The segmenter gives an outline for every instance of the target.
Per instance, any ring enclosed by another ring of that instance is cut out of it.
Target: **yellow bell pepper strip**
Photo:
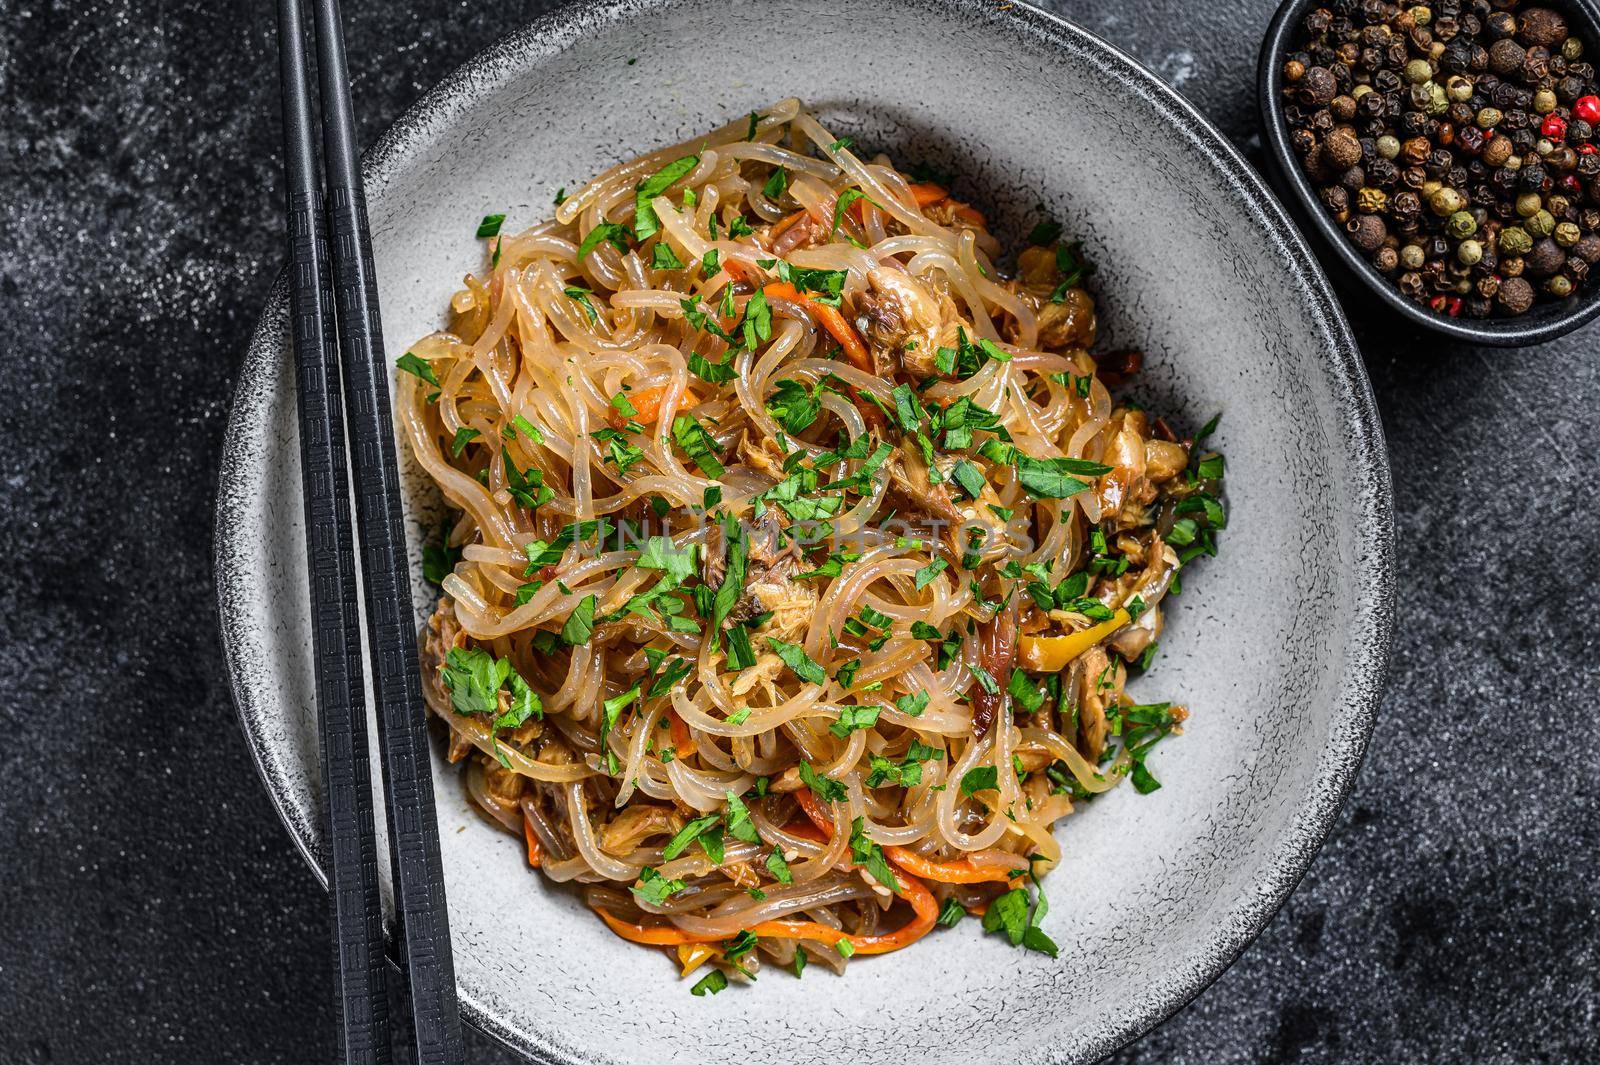
[[[1058,672],[1083,653],[1131,622],[1131,617],[1125,609],[1118,608],[1112,618],[1083,630],[1062,636],[1023,636],[1019,638],[1018,662],[1026,670],[1039,673]]]

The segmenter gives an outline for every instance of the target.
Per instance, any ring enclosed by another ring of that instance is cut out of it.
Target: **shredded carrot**
[[[1004,882],[1011,879],[1010,872],[994,867],[981,866],[965,859],[949,862],[936,862],[906,848],[895,846],[885,846],[883,851],[888,859],[907,872],[922,878],[944,883],[967,883]],[[826,813],[807,788],[795,793],[797,800],[809,819],[826,835],[831,835],[832,825]]]
[[[834,928],[811,921],[776,920],[758,923],[747,930],[758,937],[805,939],[835,946],[842,940],[850,943],[857,954],[880,954],[899,949],[921,938],[934,926],[938,912],[938,905],[931,892],[919,881],[908,875],[901,877],[902,894],[913,910],[913,918],[899,929],[889,933],[869,935],[851,935]],[[679,946],[719,942],[726,937],[690,933],[669,925],[644,926],[626,921],[599,907],[593,908],[615,934],[631,942],[655,946]]]
[[[688,727],[674,709],[667,709],[666,714],[669,724],[669,729],[673,742],[676,755],[682,757],[694,752],[695,748]]]
[[[701,935],[689,933],[670,925],[647,926],[634,924],[616,917],[601,907],[592,907],[616,935],[629,941],[645,945],[662,946],[678,946],[686,944],[699,944],[716,942],[725,937]]]
[[[808,213],[806,209],[802,209],[782,219],[773,225],[769,233],[769,237],[774,239],[805,217]]]
[[[936,923],[939,907],[937,901],[925,885],[902,866],[899,895],[912,907],[913,916],[904,926],[891,932],[871,935],[852,935],[816,922],[781,919],[758,923],[747,930],[758,937],[806,939],[836,947],[840,941],[848,941],[856,954],[879,954],[901,949],[926,935]],[[687,964],[684,946],[716,942],[723,938],[690,933],[669,925],[644,926],[625,921],[596,906],[596,911],[616,935],[636,943],[661,946],[678,946],[680,963]],[[813,797],[805,790],[795,794],[807,816],[817,825],[817,835],[825,840],[831,836],[831,823]],[[810,836],[809,826],[799,823],[788,826],[788,831]],[[884,848],[891,859],[900,848]]]
[[[524,813],[524,830],[527,847],[528,862],[531,867],[536,868],[540,867],[542,860],[542,847],[538,837],[534,831],[531,819]]]
[[[817,302],[808,295],[799,291],[790,282],[771,282],[762,289],[769,296],[803,303],[809,307],[816,316],[819,322],[840,344],[852,365],[864,372],[872,373],[872,362],[865,344],[838,308]]]
[[[911,184],[910,189],[917,207],[921,208],[934,205],[948,198],[948,191],[937,184],[925,183],[923,184]]]
[[[614,428],[621,428],[628,420],[640,425],[649,425],[655,422],[659,414],[660,408],[670,386],[664,385],[625,395],[638,413],[634,416],[625,416],[613,407],[609,409],[608,420]],[[699,397],[691,390],[686,389],[681,397],[680,406],[687,407],[699,403]]]
[[[952,200],[954,217],[978,228],[986,228],[986,218],[981,212],[967,204]]]

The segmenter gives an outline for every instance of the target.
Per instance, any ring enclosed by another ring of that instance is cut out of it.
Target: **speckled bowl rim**
[[[1296,201],[1296,216],[1312,228],[1317,242],[1345,276],[1357,281],[1392,310],[1424,329],[1462,341],[1499,347],[1525,347],[1562,337],[1600,316],[1600,281],[1592,280],[1567,309],[1556,314],[1557,304],[1544,304],[1551,310],[1536,317],[1469,319],[1436,314],[1407,298],[1356,251],[1343,231],[1329,217],[1289,144],[1289,130],[1278,100],[1282,84],[1281,61],[1302,17],[1318,0],[1283,0],[1270,22],[1259,51],[1256,90],[1263,135],[1264,155],[1279,187]],[[1545,0],[1570,16],[1580,14],[1592,39],[1600,40],[1600,4],[1593,0]]]
[[[998,10],[984,0],[932,0],[959,12],[976,10],[1056,50],[1068,43],[1096,55],[1109,85],[1178,113],[1183,134],[1265,228],[1279,260],[1291,264],[1285,295],[1303,300],[1322,334],[1335,385],[1333,395],[1354,459],[1354,530],[1369,566],[1355,600],[1351,640],[1356,668],[1343,680],[1344,707],[1282,841],[1234,910],[1217,919],[1204,945],[1205,961],[1168,985],[1163,994],[1133,1005],[1063,1062],[1099,1060],[1148,1032],[1187,1005],[1227,969],[1276,914],[1303,876],[1332,827],[1354,783],[1371,734],[1389,665],[1395,598],[1393,492],[1386,447],[1373,393],[1351,332],[1325,276],[1284,209],[1228,140],[1182,96],[1120,49],[1066,20],[1016,1]],[[324,887],[327,880],[312,842],[314,834],[289,800],[286,786],[253,739],[258,698],[249,680],[268,666],[250,659],[238,636],[251,621],[243,607],[254,579],[239,545],[249,539],[244,517],[252,480],[247,473],[265,457],[253,450],[243,426],[264,414],[279,373],[272,360],[281,349],[286,321],[286,282],[280,274],[251,339],[224,440],[215,530],[218,597],[230,684],[252,757],[289,833]],[[527,63],[549,57],[642,11],[670,8],[676,0],[584,0],[543,16],[502,39],[454,71],[402,115],[363,156],[369,201],[382,194],[403,161],[466,111],[471,100],[505,82]],[[462,988],[460,1002],[465,1021],[514,1050],[562,1065],[584,1065],[534,1031],[512,1024]]]

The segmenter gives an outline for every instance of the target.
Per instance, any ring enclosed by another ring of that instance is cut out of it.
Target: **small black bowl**
[[[1295,46],[1305,14],[1328,0],[1284,0],[1271,21],[1259,55],[1257,90],[1269,176],[1280,192],[1292,191],[1292,212],[1304,227],[1308,222],[1324,252],[1323,262],[1336,266],[1348,279],[1358,279],[1391,309],[1419,326],[1464,342],[1507,347],[1534,345],[1563,335],[1600,316],[1600,277],[1592,277],[1572,296],[1562,301],[1537,303],[1527,313],[1513,318],[1468,319],[1438,314],[1402,295],[1396,286],[1358,253],[1345,233],[1327,214],[1299,161],[1289,147],[1289,130],[1280,107],[1284,56]],[[1584,56],[1591,62],[1600,61],[1600,6],[1593,0],[1540,0],[1528,6],[1545,6],[1561,11],[1591,51]]]

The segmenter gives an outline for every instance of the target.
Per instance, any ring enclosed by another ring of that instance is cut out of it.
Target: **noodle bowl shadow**
[[[435,778],[462,1009],[470,1022],[537,1060],[571,1063],[855,1060],[861,1052],[926,1063],[1092,1061],[1168,1017],[1214,979],[1268,921],[1311,861],[1351,785],[1371,729],[1389,651],[1393,590],[1391,491],[1381,432],[1360,360],[1324,278],[1277,204],[1225,140],[1157,78],[1093,36],[1022,5],[914,0],[859,4],[641,0],[577,5],[514,34],[431,91],[368,153],[368,194],[389,355],[432,328],[462,274],[480,264],[472,232],[483,213],[505,210],[513,226],[549,216],[550,198],[623,158],[691,136],[786,95],[800,95],[830,128],[897,157],[955,173],[957,187],[1014,239],[1041,200],[1098,265],[1103,349],[1140,348],[1147,356],[1136,394],[1192,427],[1223,411],[1217,442],[1228,454],[1231,515],[1220,557],[1198,565],[1173,609],[1153,675],[1135,683],[1136,696],[1183,701],[1193,712],[1185,736],[1164,743],[1150,764],[1165,786],[1147,797],[1119,788],[1062,823],[1063,865],[1044,881],[1059,959],[1014,950],[968,921],[904,951],[854,964],[846,977],[773,975],[710,999],[691,998],[666,959],[614,938],[567,890],[545,889],[512,840],[480,818],[436,745]],[[249,348],[225,443],[217,528],[219,594],[234,694],[257,766],[292,835],[319,873],[322,836],[292,377],[281,283]],[[433,604],[421,577],[421,549],[442,508],[403,444],[418,624]],[[703,43],[756,33],[785,47],[737,74]]]

